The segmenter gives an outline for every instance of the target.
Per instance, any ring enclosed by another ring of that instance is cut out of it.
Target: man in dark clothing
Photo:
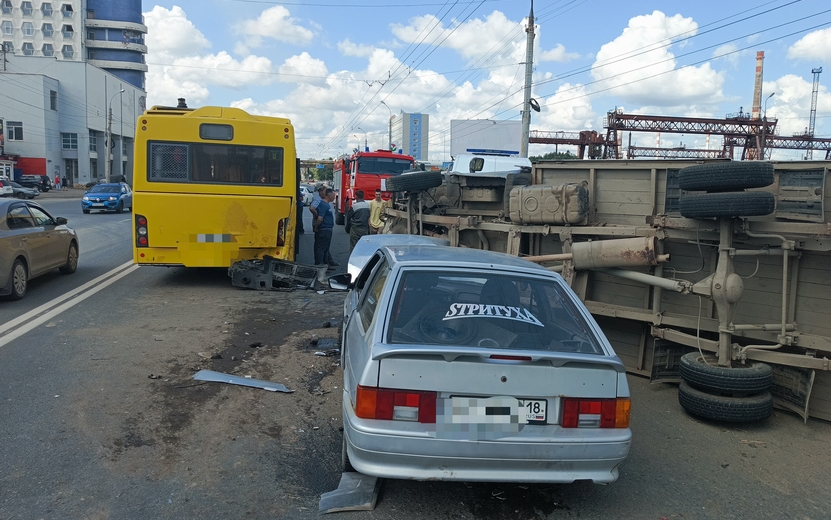
[[[314,250],[314,259],[315,265],[322,265],[327,263],[327,256],[331,242],[334,225],[334,216],[330,203],[334,201],[335,195],[333,189],[326,189],[325,193],[317,207],[316,229],[315,233]],[[334,269],[334,266],[329,267]]]
[[[316,190],[313,196],[313,201],[309,207],[309,209],[312,215],[312,222],[313,232],[316,232],[317,224],[319,215],[318,206],[324,198],[327,189],[326,185],[322,183],[318,183],[316,186]],[[331,266],[339,266],[339,263],[335,262],[327,248],[326,257],[326,262]],[[334,218],[334,208],[332,208],[333,216]]]
[[[345,231],[350,233],[350,252],[353,250],[356,244],[361,237],[369,234],[369,228],[370,206],[364,199],[364,192],[361,190],[356,190],[355,195],[355,200],[351,207],[347,210],[345,217]]]

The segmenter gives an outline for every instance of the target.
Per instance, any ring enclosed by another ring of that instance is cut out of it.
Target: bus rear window
[[[367,157],[362,157],[358,159],[358,172],[365,174],[388,174],[397,175],[409,169],[413,169],[413,162],[409,160],[378,157],[369,158]]]
[[[202,183],[219,184],[266,184],[274,186],[283,186],[283,148],[197,143],[149,142],[148,147],[148,165],[147,180],[152,182]]]

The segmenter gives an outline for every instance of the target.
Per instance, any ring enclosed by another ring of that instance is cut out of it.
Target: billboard
[[[521,121],[517,120],[451,120],[451,140],[450,153],[454,157],[468,149],[515,150],[521,150],[522,130]]]

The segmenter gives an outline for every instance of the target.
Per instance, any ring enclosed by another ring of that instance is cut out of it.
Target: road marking
[[[139,266],[129,261],[112,270],[63,295],[48,302],[4,324],[0,329],[0,347],[3,346],[95,294],[113,283],[136,270]]]

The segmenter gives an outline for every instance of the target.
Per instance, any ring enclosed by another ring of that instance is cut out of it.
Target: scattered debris
[[[310,341],[310,345],[315,346],[319,350],[326,350],[337,349],[339,346],[339,340],[336,338],[322,338],[318,339],[314,338]]]
[[[335,349],[331,349],[324,351],[319,351],[315,352],[316,357],[317,356],[330,357],[339,356],[340,354],[340,349],[334,348]]]
[[[159,379],[163,376],[159,375],[151,374],[147,377],[150,379]]]
[[[375,508],[380,488],[380,480],[376,477],[369,476],[354,472],[344,472],[336,490],[322,494],[319,504],[319,514],[347,511],[371,511]]]
[[[210,356],[210,359],[214,360],[223,359],[222,355],[218,353],[217,353]]]
[[[282,384],[254,379],[248,379],[244,377],[207,370],[199,370],[192,378],[199,381],[219,382],[243,386],[263,389],[268,391],[290,393],[294,391],[288,389]]]
[[[249,346],[251,348],[258,348],[262,347],[262,343],[260,342],[252,342],[254,343],[250,343]]]
[[[232,279],[232,286],[260,290],[292,290],[296,287],[307,288],[313,288],[317,285],[322,285],[326,279],[326,266],[321,267],[304,265],[278,259],[266,255],[262,260],[245,260],[234,263],[227,272]]]

